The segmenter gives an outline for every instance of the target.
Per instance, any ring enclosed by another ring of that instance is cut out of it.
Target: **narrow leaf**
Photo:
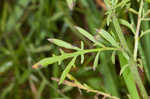
[[[119,19],[120,24],[121,24],[127,27],[135,34],[135,31],[133,27],[130,23],[127,23],[129,22],[123,19]]]
[[[94,37],[94,36],[89,33],[85,30],[79,27],[75,26],[75,27],[79,32],[90,40],[94,43],[97,43],[95,44],[100,46],[103,47],[104,45],[98,42]]]
[[[125,70],[129,65],[130,64],[127,64],[123,66],[120,72],[120,75],[122,75]]]
[[[95,70],[98,65],[98,62],[100,53],[99,51],[96,55],[94,62],[93,70],[95,71]]]
[[[129,8],[128,10],[133,13],[137,15],[138,15],[138,12],[132,8]]]
[[[76,59],[76,57],[74,57],[67,66],[63,72],[60,79],[59,84],[61,84],[65,79],[71,68],[74,64]]]
[[[81,64],[83,64],[84,60],[84,55],[81,55]],[[81,50],[84,50],[84,44],[81,40]]]
[[[91,49],[87,50],[81,50],[76,52],[70,53],[65,53],[61,55],[52,57],[48,57],[43,59],[37,63],[32,66],[32,68],[36,69],[41,67],[45,67],[51,64],[55,63],[59,61],[62,61],[69,58],[82,55],[83,54],[94,52],[96,52],[109,50],[113,51],[111,50],[118,50],[120,49],[106,47],[104,48]]]
[[[101,30],[97,30],[98,33],[110,43],[114,46],[117,47],[119,46],[117,42],[115,40],[109,33],[102,29]]]
[[[52,43],[56,44],[58,46],[63,47],[69,49],[79,50],[79,48],[72,45],[64,41],[57,39],[48,39],[48,41],[50,41]]]
[[[0,69],[0,74],[5,72],[10,69],[13,65],[13,63],[14,62],[10,61],[5,62],[7,63],[1,64]]]
[[[75,1],[77,0],[66,0],[69,8],[71,10],[73,10],[73,8],[75,4]]]
[[[140,37],[141,38],[145,35],[150,33],[150,29],[147,30],[143,32],[142,30]]]
[[[115,64],[115,59],[116,51],[113,51],[112,55],[111,59],[112,57],[112,63]]]
[[[37,69],[38,68],[45,67],[51,64],[62,61],[65,59],[70,58],[81,54],[77,52],[73,53],[65,53],[61,55],[57,56],[56,56],[45,58],[40,61],[32,66],[32,68]]]

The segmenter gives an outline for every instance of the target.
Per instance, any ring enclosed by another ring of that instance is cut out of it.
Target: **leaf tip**
[[[53,42],[53,39],[50,38],[46,40],[49,40],[47,41]]]
[[[36,64],[32,66],[33,69],[37,69],[42,67],[42,65],[40,64]]]

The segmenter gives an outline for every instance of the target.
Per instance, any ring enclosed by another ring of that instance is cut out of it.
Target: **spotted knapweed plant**
[[[95,56],[93,64],[93,70],[96,70],[99,63],[100,57],[105,57],[105,52],[110,52],[112,55],[111,59],[113,64],[115,64],[115,56],[118,56],[119,63],[121,68],[120,73],[123,77],[127,88],[129,93],[129,98],[134,99],[148,99],[148,95],[145,88],[137,68],[142,68],[143,65],[145,72],[146,70],[147,79],[150,80],[149,77],[150,77],[148,68],[145,61],[145,56],[144,56],[140,39],[146,35],[144,34],[148,34],[150,30],[144,30],[141,25],[143,21],[150,21],[147,17],[150,11],[145,9],[144,6],[144,2],[143,0],[139,0],[140,6],[138,10],[139,11],[137,11],[131,7],[130,6],[130,1],[132,0],[124,0],[120,1],[116,0],[104,0],[107,7],[107,13],[106,11],[107,19],[107,26],[112,28],[108,31],[105,29],[95,29],[96,32],[98,36],[98,38],[91,34],[82,28],[81,28],[77,26],[72,27],[75,28],[78,32],[79,33],[88,39],[93,43],[93,47],[89,49],[85,49],[84,45],[85,45],[83,41],[81,41],[81,46],[79,47],[73,45],[65,41],[53,38],[49,38],[48,41],[60,47],[73,50],[73,52],[69,53],[67,53],[62,50],[60,50],[61,55],[53,55],[52,57],[48,57],[43,59],[37,63],[33,65],[33,68],[40,68],[49,66],[51,64],[57,63],[57,61],[60,65],[63,61],[67,59],[72,59],[71,60],[66,67],[62,73],[60,79],[54,78],[52,79],[60,82],[58,83],[61,84],[65,84],[69,86],[77,87],[80,89],[87,90],[87,91],[96,93],[110,98],[117,99],[121,97],[122,96],[113,96],[104,92],[95,90],[88,86],[89,85],[83,84],[83,85],[78,81],[69,73],[71,69],[71,68],[75,67],[75,62],[79,56],[81,60],[80,61],[82,65],[85,60],[85,54],[91,53],[95,53]],[[121,27],[122,25],[126,27],[131,31],[133,36],[132,39],[135,43],[128,43],[124,33],[123,32]],[[117,10],[123,10],[121,9],[125,9],[129,14],[131,21],[131,23],[128,21],[120,18],[119,16],[120,12]],[[73,10],[73,5],[75,4],[75,0],[67,0],[70,9]],[[135,24],[132,16],[133,14],[137,16],[137,21]],[[75,82],[70,82],[64,79],[66,79],[67,78],[74,81]],[[132,46],[132,48],[129,47]]]

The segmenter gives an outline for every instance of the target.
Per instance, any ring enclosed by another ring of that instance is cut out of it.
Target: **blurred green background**
[[[64,40],[69,42],[78,46],[81,40],[85,41],[87,45],[91,44],[81,36],[73,27],[75,25],[80,26],[91,31],[94,35],[94,29],[99,27],[103,24],[102,20],[104,16],[104,10],[98,6],[94,0],[78,0],[75,8],[72,12],[68,7],[66,0],[0,0],[0,99],[56,99],[54,98],[60,99],[64,99],[68,98],[73,99],[78,99],[93,98],[95,94],[88,94],[83,92],[81,95],[77,88],[75,88],[64,86],[60,86],[55,82],[50,80],[51,77],[60,77],[60,73],[62,72],[65,67],[66,63],[65,62],[61,65],[55,64],[46,68],[39,70],[33,70],[32,65],[36,62],[45,57],[50,56],[54,54],[58,54],[59,48],[51,44],[46,40],[49,38],[55,38]],[[90,64],[92,57],[89,57],[84,65],[78,69],[72,71],[77,77],[81,81],[89,83],[93,88],[104,90],[100,87],[101,83],[101,79],[100,78],[101,74],[97,72],[92,72]]]

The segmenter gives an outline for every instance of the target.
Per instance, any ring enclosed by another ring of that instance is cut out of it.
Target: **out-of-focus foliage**
[[[89,0],[87,1],[77,1],[74,5],[74,9],[70,10],[68,6],[67,0],[1,0],[0,3],[0,63],[0,97],[4,99],[9,99],[15,98],[13,99],[32,98],[44,98],[42,99],[49,98],[68,98],[71,96],[76,94],[78,98],[80,94],[77,89],[73,89],[70,87],[63,87],[59,89],[57,83],[49,79],[52,77],[59,77],[61,72],[65,66],[65,62],[59,67],[57,63],[47,69],[37,70],[33,70],[32,65],[37,61],[47,56],[50,56],[54,54],[58,54],[59,49],[55,46],[49,43],[47,39],[50,38],[57,38],[65,40],[70,41],[75,44],[80,45],[80,39],[87,41],[72,27],[75,25],[82,26],[89,29],[92,32],[94,28],[98,28],[102,22],[96,20],[101,20],[104,15],[99,13],[99,9],[95,2]],[[81,72],[88,72],[88,66],[90,61],[85,64],[82,71],[78,73],[80,75]],[[99,83],[100,79],[97,75],[95,78],[88,77],[86,81],[89,79],[99,78],[92,81]],[[86,76],[95,75],[99,72],[95,73],[88,73],[84,76],[78,76],[83,79]],[[90,42],[88,41],[85,43],[90,44]],[[86,93],[83,97],[87,97]],[[99,85],[98,89],[102,88]],[[90,81],[89,84],[93,84]],[[72,51],[70,50],[64,50],[67,51]],[[78,71],[77,69],[73,72]],[[70,94],[74,92],[75,94]],[[87,95],[90,97],[92,95]]]

